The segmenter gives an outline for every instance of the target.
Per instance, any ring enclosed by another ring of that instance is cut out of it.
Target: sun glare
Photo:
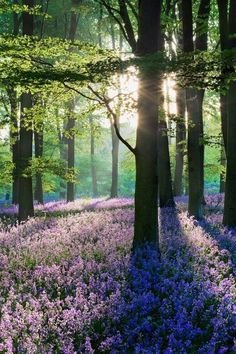
[[[108,97],[113,100],[112,104],[113,108],[119,111],[120,117],[120,122],[129,124],[132,129],[137,129],[137,111],[138,89],[138,77],[136,68],[131,68],[127,74],[117,76],[119,75],[114,76],[113,81],[113,85],[109,87],[108,93]],[[163,90],[165,98],[164,109],[166,113],[167,121],[169,115],[176,115],[176,94],[175,87],[176,83],[173,76],[169,76],[164,79],[163,85]]]

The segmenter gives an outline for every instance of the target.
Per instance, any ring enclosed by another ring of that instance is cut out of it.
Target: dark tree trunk
[[[92,186],[92,191],[93,197],[96,197],[98,195],[97,180],[97,175],[95,159],[95,144],[94,127],[93,118],[91,115],[89,119],[90,125],[90,148],[91,164],[91,168]]]
[[[163,86],[161,80],[159,87],[158,93],[159,99],[159,106],[160,108],[158,126],[158,169],[159,191],[159,204],[161,208],[169,207],[173,207],[175,204],[173,194],[172,183],[171,170],[169,148],[168,134],[168,130],[164,108],[164,103]]]
[[[208,45],[208,35],[209,21],[211,6],[211,0],[201,0],[199,8],[198,13],[196,28],[196,34],[195,49],[199,51],[207,51]],[[204,99],[205,91],[204,89],[197,91],[199,108],[200,115],[199,116],[200,128],[201,126],[200,140],[202,140],[200,143],[201,165],[200,164],[201,174],[201,182],[202,204],[204,205],[206,204],[204,196],[204,155],[205,149],[203,139],[204,134],[203,119],[203,103]]]
[[[177,86],[176,93],[176,104],[177,110],[176,133],[176,159],[175,157],[176,164],[175,168],[174,189],[174,196],[181,196],[183,193],[183,180],[184,158],[184,152],[186,144],[186,128],[185,121],[186,101],[186,97],[185,90]]]
[[[225,202],[223,224],[232,227],[236,227],[236,182],[235,184],[236,178],[236,137],[235,139],[236,133],[236,81],[231,81],[228,92],[227,99],[228,103],[227,126],[227,164],[226,179],[225,198]],[[236,49],[236,39],[235,35],[236,31],[236,4],[235,0],[230,0],[229,23],[229,38],[228,45],[229,49]],[[234,69],[232,67],[232,73],[234,73]]]
[[[25,114],[25,110],[28,110],[32,108],[32,98],[30,93],[23,93],[21,96],[21,108],[20,131],[19,154],[19,168],[20,172],[19,183],[19,220],[21,221],[25,220],[29,217],[34,215],[33,199],[32,176],[31,170],[29,171],[32,158],[32,142],[33,138],[32,127],[32,120],[30,116]],[[23,20],[23,35],[33,35],[34,19],[33,15],[26,12],[23,12],[22,16]],[[31,9],[34,5],[34,0],[25,0],[23,5],[27,5]]]
[[[37,131],[34,131],[35,149],[35,157],[38,158],[42,158],[43,154],[43,127],[39,127]],[[34,198],[38,203],[43,204],[43,189],[42,174],[39,172],[36,173],[35,189],[35,193]]]
[[[199,90],[192,88],[186,88],[186,100],[188,115],[188,163],[189,185],[189,200],[188,211],[190,216],[193,216],[198,219],[203,217],[204,189],[204,155],[203,134],[203,113],[202,109],[204,94],[204,90]],[[183,48],[185,53],[193,52],[194,48],[193,35],[193,25],[192,4],[192,0],[182,0],[183,26]],[[210,8],[210,0],[202,0],[199,7],[196,32],[197,34],[195,46],[197,50],[201,50],[202,51],[207,49],[207,29],[202,34],[202,25],[208,23]]]
[[[111,126],[112,146],[112,180],[110,197],[113,198],[117,197],[118,195],[118,169],[119,149],[119,140],[117,136],[113,125],[111,121]],[[118,129],[119,127],[119,122],[117,122],[118,124]]]
[[[159,250],[157,211],[158,183],[157,176],[157,147],[158,109],[157,102],[158,98],[157,87],[157,80],[156,75],[146,68],[140,67],[139,79],[138,106],[138,121],[136,147],[136,174],[135,197],[135,218],[133,247],[136,248],[147,242],[154,244]],[[156,52],[160,47],[160,17],[162,0],[139,0],[139,36],[137,48],[137,53],[143,56]]]
[[[221,51],[224,51],[228,46],[228,7],[229,1],[227,0],[218,0],[219,19],[220,41],[221,47]],[[222,147],[221,156],[221,162],[222,166],[226,166],[226,162],[227,140],[227,95],[222,95],[224,94],[220,93],[220,102],[221,120],[223,139],[224,146]],[[225,182],[221,173],[220,182],[220,191],[223,192],[225,191]],[[224,69],[222,73],[223,75],[224,73]]]
[[[186,103],[188,115],[188,164],[189,186],[189,198],[188,209],[189,215],[193,216],[196,218],[201,218],[203,214],[202,201],[202,176],[201,167],[202,159],[200,145],[200,141],[202,130],[202,125],[199,119],[200,112],[199,107],[197,90],[193,88],[186,88]],[[183,26],[183,48],[184,52],[194,52],[193,33],[192,1],[193,0],[182,0]]]
[[[126,35],[127,33],[127,39],[131,47],[133,52],[135,52],[136,48],[136,42],[135,35],[131,21],[129,15],[127,7],[126,2],[125,0],[119,0],[119,4],[120,14],[124,24]]]

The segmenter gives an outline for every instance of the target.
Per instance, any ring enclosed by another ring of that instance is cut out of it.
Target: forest
[[[213,354],[236,353],[236,0],[0,0],[0,353],[51,354],[101,353],[122,354]]]

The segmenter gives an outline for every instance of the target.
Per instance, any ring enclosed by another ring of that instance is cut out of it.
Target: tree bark
[[[74,174],[75,170],[75,130],[74,132],[75,124],[75,117],[73,116],[75,103],[73,98],[69,104],[69,114],[70,116],[68,120],[67,129],[69,132],[69,136],[67,140],[67,160],[68,170]],[[70,18],[70,26],[68,39],[72,41],[72,42],[75,40],[77,27],[78,27],[79,17],[79,15],[74,12],[72,12]],[[68,181],[67,184],[67,202],[71,202],[75,200],[75,183],[72,181]],[[81,0],[72,0],[72,6],[78,6],[81,2]]]
[[[232,80],[229,85],[227,100],[228,104],[227,125],[227,165],[226,178],[225,199],[224,214],[223,221],[224,225],[231,227],[236,227],[236,182],[236,153],[235,155],[236,147],[236,119],[235,115],[236,109],[236,81]],[[229,19],[229,34],[228,49],[236,49],[236,39],[235,35],[236,31],[236,2],[233,0],[230,1]],[[232,73],[234,73],[234,69],[232,68]]]
[[[176,93],[176,104],[177,110],[176,133],[176,155],[175,159],[176,163],[175,169],[174,188],[174,196],[181,196],[183,193],[183,181],[184,159],[184,155],[186,136],[185,114],[186,108],[186,99],[185,90],[177,86]]]
[[[219,19],[220,42],[221,50],[222,51],[226,50],[228,46],[228,7],[229,1],[227,0],[218,0],[217,3],[218,3]],[[227,94],[224,94],[220,93],[220,100],[221,120],[223,139],[225,152],[226,153],[222,152],[223,155],[226,154],[227,146]],[[224,73],[224,69],[222,73],[223,75]]]
[[[111,121],[111,127],[112,147],[112,180],[110,197],[112,198],[116,198],[118,195],[118,170],[119,150],[119,140],[117,136],[113,125]],[[117,122],[118,124],[118,130],[119,128],[119,122]]]
[[[12,203],[14,204],[18,204],[19,184],[19,165],[18,167],[19,161],[19,131],[18,127],[17,110],[18,104],[17,100],[17,96],[15,90],[9,87],[8,91],[8,95],[10,103],[10,138],[11,144],[12,160],[13,164],[12,185]]]
[[[67,133],[69,133],[69,135],[67,139],[68,150],[67,151],[68,155],[67,156],[67,160],[68,172],[74,175],[75,171],[75,130],[74,132],[75,124],[75,119],[73,116],[74,101],[71,101],[70,104],[69,114],[71,114],[71,117],[69,117],[67,127]],[[67,184],[67,202],[73,202],[75,199],[75,183],[72,181],[68,181]]]
[[[60,135],[59,140],[60,158],[60,160],[66,163],[68,155],[68,152],[66,143],[66,139],[64,135],[64,132],[62,132],[58,135]],[[60,182],[60,200],[65,200],[66,198],[66,187],[67,189],[66,183],[64,179],[63,178]]]
[[[97,174],[95,160],[95,143],[94,128],[93,117],[91,116],[89,117],[90,127],[90,150],[91,164],[91,168],[92,186],[92,191],[93,197],[96,197],[98,195],[97,180]]]
[[[223,137],[222,140],[221,153],[220,162],[222,167],[225,168],[226,168],[226,157],[224,144]],[[220,178],[220,193],[224,193],[225,191],[225,173],[222,173],[221,171]]]
[[[209,21],[211,6],[211,0],[201,0],[200,3],[198,12],[196,28],[196,32],[195,49],[198,51],[207,51],[208,45],[208,35]],[[203,103],[204,99],[205,91],[204,89],[197,91],[199,110],[200,113],[199,118],[200,126],[201,130],[200,135],[200,145],[201,163],[200,167],[201,175],[201,182],[202,204],[204,205],[206,204],[204,196],[204,160],[205,148],[203,140],[204,135],[203,116]]]
[[[20,133],[20,137],[19,150],[20,154],[19,167],[20,172],[19,183],[19,221],[23,221],[30,217],[34,215],[33,198],[32,178],[32,174],[29,170],[31,166],[32,156],[32,142],[33,138],[32,129],[32,123],[31,119],[26,119],[28,118],[25,114],[25,109],[30,110],[32,107],[32,98],[30,93],[23,93],[21,96],[21,110]]]
[[[203,217],[204,189],[204,156],[203,133],[203,113],[202,109],[204,94],[204,90],[198,90],[194,88],[186,88],[186,101],[188,116],[188,163],[189,185],[189,198],[188,211],[189,215],[199,219]],[[192,0],[182,0],[183,26],[183,46],[184,52],[189,53],[194,51],[193,32]],[[199,7],[196,32],[197,34],[195,46],[197,50],[201,50],[202,51],[207,49],[207,31],[202,32],[201,25],[206,21],[208,22],[210,10],[210,0],[202,0]]]
[[[158,133],[158,169],[159,191],[159,206],[162,208],[169,207],[173,207],[175,204],[173,194],[172,182],[171,171],[170,159],[169,148],[168,129],[167,125],[165,112],[164,107],[164,100],[162,80],[161,79],[158,91],[160,112],[159,110]]]
[[[35,157],[38,158],[42,158],[43,154],[43,126],[42,126],[36,131],[34,131],[35,149]],[[43,204],[43,187],[42,174],[39,172],[36,173],[35,190],[34,198],[39,204]]]
[[[25,110],[30,110],[32,107],[32,98],[30,93],[23,93],[21,96],[21,107],[20,130],[19,155],[19,168],[20,172],[19,183],[19,221],[24,221],[29,217],[34,215],[33,199],[32,176],[31,170],[29,171],[32,158],[32,142],[33,138],[32,125],[32,120],[29,116],[28,118]],[[31,13],[23,12],[22,16],[23,20],[23,29],[22,31],[23,35],[33,35],[34,17]],[[31,9],[34,5],[34,0],[25,0],[23,5],[27,5]]]
[[[138,121],[136,145],[136,174],[135,197],[135,219],[133,249],[139,247],[147,242],[153,244],[156,249],[159,250],[157,207],[158,186],[157,173],[157,139],[158,117],[158,111],[157,76],[148,68],[140,67],[139,72],[138,111]],[[139,25],[137,50],[137,54],[143,56],[154,53],[160,48],[160,17],[162,1],[152,0],[139,0]]]
[[[190,216],[194,216],[196,218],[200,218],[203,216],[202,199],[202,178],[201,167],[202,158],[200,148],[200,141],[202,129],[201,128],[201,123],[199,119],[200,112],[199,107],[197,90],[193,88],[186,88],[186,103],[188,115],[188,140],[187,144],[188,148],[188,164],[189,186],[189,195],[188,212]],[[192,0],[182,0],[183,28],[183,49],[185,53],[194,52],[193,33],[192,1]]]

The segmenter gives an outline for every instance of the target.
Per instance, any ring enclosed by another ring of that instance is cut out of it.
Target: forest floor
[[[161,254],[160,258],[150,247],[131,255],[134,216],[133,201],[127,198],[110,200],[101,199],[77,201],[73,203],[52,202],[42,206],[36,206],[36,216],[24,224],[11,226],[8,221],[13,220],[17,211],[15,207],[2,209],[2,223],[0,227],[0,353],[63,353],[67,354],[86,353],[236,353],[236,229],[229,230],[221,226],[223,202],[221,195],[207,196],[206,216],[203,221],[198,222],[187,217],[185,198],[178,198],[176,209],[164,209],[159,212]]]

